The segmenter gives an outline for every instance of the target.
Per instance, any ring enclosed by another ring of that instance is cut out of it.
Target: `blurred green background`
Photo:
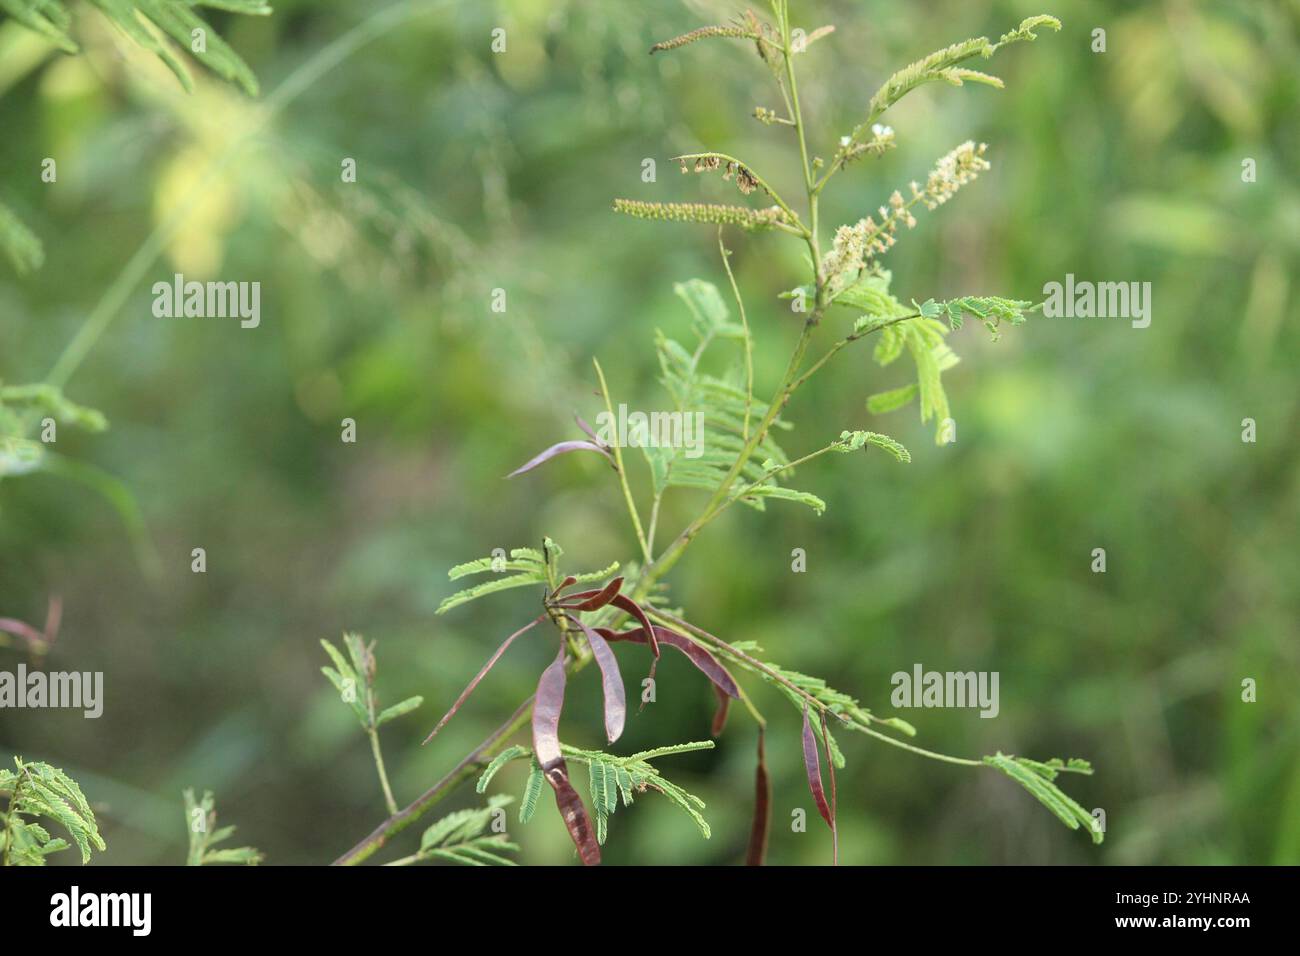
[[[553,536],[582,570],[635,556],[617,485],[597,456],[570,456],[508,484],[500,477],[598,411],[590,356],[601,358],[617,402],[660,408],[653,330],[686,337],[689,321],[671,286],[694,275],[724,285],[713,227],[639,222],[612,214],[611,199],[744,201],[716,177],[681,177],[669,156],[711,148],[743,157],[791,198],[800,190],[790,131],[749,117],[780,102],[750,43],[716,39],[650,58],[650,43],[742,12],[731,2],[532,0],[423,4],[276,104],[323,51],[382,4],[278,0],[271,18],[210,17],[263,83],[256,101],[198,69],[193,96],[84,4],[74,7],[83,56],[60,55],[8,20],[0,24],[0,195],[46,242],[47,262],[27,277],[0,267],[0,379],[39,382],[153,229],[196,196],[69,383],[68,396],[109,416],[105,434],[60,430],[60,454],[119,478],[140,505],[143,534],[87,485],[41,472],[0,482],[0,614],[41,622],[51,592],[64,598],[63,630],[45,668],[104,671],[104,715],[0,710],[0,749],[68,769],[98,808],[111,863],[180,863],[184,857],[183,786],[214,789],[221,820],[278,864],[330,862],[384,817],[366,740],[321,674],[320,642],[350,628],[378,641],[380,703],[421,693],[425,706],[381,732],[399,803],[414,799],[532,692],[550,642],[520,643],[434,743],[419,742],[499,640],[532,613],[535,594],[512,590],[434,618],[453,563]],[[700,538],[669,578],[692,620],[725,638],[757,640],[774,661],[827,679],[888,717],[891,673],[913,668],[999,671],[1002,713],[990,721],[969,710],[905,711],[923,746],[962,755],[1087,756],[1098,772],[1063,782],[1084,807],[1106,810],[1108,840],[1096,849],[996,772],[939,765],[850,733],[838,790],[845,863],[1300,863],[1300,664],[1295,276],[1300,256],[1299,2],[793,2],[795,25],[839,27],[798,62],[812,151],[828,158],[888,73],[951,41],[1006,32],[1031,13],[1056,13],[1065,28],[973,65],[1004,77],[1007,89],[921,87],[888,114],[900,147],[843,172],[826,192],[824,226],[858,220],[963,139],[988,142],[992,169],[908,233],[885,259],[903,300],[989,292],[1031,299],[1062,278],[1153,283],[1153,324],[1143,331],[1120,319],[1033,319],[995,343],[975,324],[950,339],[964,361],[946,376],[960,440],[938,449],[913,408],[872,419],[862,399],[907,379],[849,348],[790,405],[789,453],[806,454],[846,427],[884,430],[912,448],[910,467],[877,455],[821,459],[795,482],[828,501],[826,515],[774,502],[763,515],[735,508]],[[648,796],[613,818],[605,859],[617,863],[733,863],[743,859],[753,792],[754,727],[739,708],[715,751],[662,763],[665,774],[707,800],[711,841],[665,802]],[[802,246],[788,236],[728,234],[755,334],[758,393],[771,394],[798,331],[777,293],[803,279]],[[798,715],[767,688],[747,682],[770,719],[774,863],[825,863],[830,838],[818,821],[792,834],[789,811],[812,806],[800,764]],[[713,697],[687,664],[664,658],[658,703],[630,719],[619,752],[707,737]],[[262,324],[153,318],[149,286],[174,274],[262,283]],[[569,862],[573,850],[547,795],[541,813],[513,831],[527,863]],[[561,736],[582,747],[600,744],[598,680],[590,670],[572,684]],[[671,532],[704,503],[701,494],[676,492],[663,519]],[[524,767],[512,764],[492,786],[518,795]],[[853,321],[846,311],[825,321],[824,342]],[[358,443],[339,442],[341,418],[356,418]],[[207,549],[207,574],[190,573],[191,548]],[[377,859],[412,851],[414,827]],[[40,182],[42,158],[58,159],[58,183]],[[358,183],[340,183],[342,158],[357,160]],[[490,311],[491,289],[507,289],[508,312]],[[791,573],[793,547],[807,549],[808,572]],[[644,653],[618,650],[630,680]],[[1241,702],[1242,679],[1258,681],[1258,703]],[[1096,547],[1107,549],[1108,573],[1090,573]],[[488,48],[496,26],[507,29],[507,53]],[[658,182],[640,180],[645,157],[658,160]],[[1240,440],[1245,417],[1257,421],[1258,442]],[[445,809],[482,801],[463,787]],[[1242,182],[1242,159],[1256,160],[1257,182]]]

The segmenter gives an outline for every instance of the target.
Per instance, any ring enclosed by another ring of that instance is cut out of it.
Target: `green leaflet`
[[[589,792],[596,825],[597,842],[603,845],[607,836],[608,817],[617,808],[617,798],[610,799],[614,789],[613,780],[616,772],[606,762],[592,761],[589,765]]]
[[[617,572],[620,566],[619,562],[615,561],[605,568],[597,571],[582,573],[574,575],[577,584],[590,583],[599,581],[603,582],[607,580]]]
[[[690,817],[706,839],[712,833],[701,812],[706,807],[702,800],[663,777],[650,761],[666,756],[714,748],[715,744],[711,740],[667,746],[623,757],[599,751],[584,750],[566,745],[560,746],[566,759],[589,766],[589,796],[594,814],[598,841],[602,843],[607,834],[608,818],[614,814],[621,800],[623,806],[630,806],[636,794],[652,790],[661,794]],[[533,758],[520,813],[520,822],[527,822],[533,815],[543,779],[541,770]],[[509,760],[531,755],[531,750],[523,747],[511,747]],[[507,752],[503,752],[483,774],[495,773]],[[480,793],[485,785],[481,776],[479,785]]]
[[[529,775],[526,781],[518,819],[522,825],[529,822],[535,813],[545,780],[544,774],[536,760],[531,759]]]
[[[320,643],[334,664],[334,668],[322,667],[322,672],[338,691],[342,700],[349,705],[364,728],[370,727],[370,715],[366,705],[367,687],[366,681],[359,674],[365,672],[364,660],[358,660],[354,654],[350,663],[330,641],[322,639]],[[350,634],[344,636],[345,644],[351,652]]]
[[[503,854],[508,851],[518,851],[519,847],[501,834],[486,832],[497,812],[513,801],[508,795],[495,795],[490,798],[486,807],[461,810],[445,816],[427,828],[422,835],[419,853],[403,862],[417,862],[437,860],[472,866],[500,865],[509,866],[518,865]]]
[[[984,763],[996,768],[1017,782],[1071,829],[1078,829],[1082,825],[1088,830],[1095,845],[1104,841],[1104,834],[1093,816],[1055,785],[1054,780],[1061,771],[1091,774],[1092,770],[1087,761],[1072,759],[1067,763],[1055,759],[1046,763],[999,753],[983,758]]]
[[[406,699],[381,711],[376,718],[376,727],[380,727],[390,721],[413,711],[422,705],[423,698],[417,695]]]
[[[490,572],[500,574],[510,571],[517,573],[484,582],[451,595],[441,602],[435,613],[440,614],[483,596],[509,589],[537,584],[546,585],[550,574],[559,575],[554,567],[548,569],[545,556],[542,551],[529,548],[511,549],[507,557],[504,551],[454,566],[447,574],[452,581],[468,576]],[[619,562],[615,562],[601,570],[574,575],[578,583],[607,580],[619,567]],[[546,538],[553,562],[563,555],[563,548]]]
[[[950,419],[949,405],[941,377],[942,372],[956,364],[958,359],[942,340],[948,329],[936,320],[921,317],[899,325],[905,344],[915,363],[918,379],[921,419],[923,423],[933,418],[937,421],[936,444],[943,444],[946,440],[945,422]]]
[[[904,463],[911,463],[911,455],[903,445],[892,438],[883,434],[867,431],[843,431],[838,440],[830,445],[834,450],[845,453],[861,449],[869,445],[883,449],[893,456],[897,460]]]
[[[872,414],[880,414],[898,409],[909,404],[916,398],[918,391],[918,386],[915,382],[908,385],[869,396],[866,401],[867,410]]]
[[[329,641],[322,639],[320,643],[334,665],[320,668],[339,693],[340,697],[352,710],[363,730],[370,732],[397,718],[413,711],[422,705],[423,697],[416,695],[376,713],[376,696],[374,686],[376,666],[373,642],[368,645],[360,635],[348,632],[342,637],[348,653],[347,658]]]
[[[776,485],[769,485],[765,484],[746,489],[744,495],[740,500],[750,504],[752,498],[771,498],[790,501],[806,505],[811,508],[819,516],[825,512],[826,504],[822,499],[815,495]]]
[[[690,279],[683,283],[675,283],[674,293],[685,302],[693,315],[696,334],[702,340],[713,336],[727,338],[745,339],[744,326],[729,322],[729,311],[717,287],[713,284],[700,279]]]
[[[923,83],[939,79],[948,80],[947,70],[958,63],[976,56],[988,57],[995,47],[984,37],[978,37],[950,45],[908,65],[890,76],[872,96],[868,109],[868,124],[876,120],[895,103],[910,91]]]
[[[946,318],[952,331],[958,330],[963,326],[963,314],[970,314],[982,321],[996,341],[1000,334],[999,323],[1004,320],[1015,326],[1025,321],[1027,311],[1032,311],[1031,304],[1028,300],[1017,300],[994,296],[967,296],[942,302],[931,299],[916,307],[927,318]]]
[[[545,583],[545,576],[540,572],[527,572],[484,582],[456,593],[443,600],[435,611],[436,614],[442,614],[456,607],[486,595],[514,588],[536,584]]]
[[[645,447],[641,449],[649,467],[653,491],[658,497],[669,487],[693,488],[713,492],[722,484],[745,444],[747,403],[749,431],[769,412],[767,402],[747,397],[743,375],[738,364],[746,344],[744,327],[731,322],[722,296],[715,285],[695,278],[674,288],[690,309],[698,342],[693,352],[657,331],[656,346],[662,375],[660,381],[672,396],[675,411],[684,415],[703,414],[703,436],[695,448],[673,447]],[[738,477],[753,483],[763,478],[765,469],[756,463],[767,458],[784,465],[790,460],[771,435],[774,430],[788,430],[791,425],[778,418]],[[734,340],[738,347],[727,375],[722,377],[702,371],[704,363],[719,353],[710,348],[720,339]],[[742,499],[752,507],[763,511],[763,495],[752,495]]]
[[[900,323],[883,329],[873,351],[873,360],[882,367],[888,366],[900,356],[906,344],[907,338],[904,327],[906,323]]]
[[[194,791],[188,787],[183,793],[186,825],[189,833],[189,847],[186,865],[195,866],[222,864],[258,865],[263,859],[263,855],[253,847],[248,847],[213,849],[217,844],[229,838],[236,831],[234,826],[216,827],[216,816],[214,796],[211,791],[205,791],[201,800],[196,800]]]
[[[485,792],[488,785],[499,769],[507,763],[513,760],[531,753],[527,748],[516,745],[504,750],[493,759],[484,770],[477,783],[476,790],[479,794]]]
[[[477,584],[447,597],[439,605],[435,613],[440,615],[453,608],[483,596],[512,588],[545,583],[548,578],[544,555],[533,549],[513,549],[508,558],[502,553],[477,559],[454,566],[448,573],[449,580],[457,580],[465,576],[490,572],[500,574],[510,570],[518,573]]]
[[[1012,43],[1037,39],[1032,29],[1043,25],[1055,30],[1060,30],[1060,21],[1048,15],[1038,15],[1024,19],[1015,30],[1002,35],[998,43],[993,44],[985,37],[973,38],[934,52],[891,75],[873,96],[869,104],[867,120],[854,131],[854,139],[911,90],[924,83],[939,80],[959,86],[965,81],[975,81],[1001,88],[1002,82],[996,78],[968,69],[956,68],[956,64],[977,56],[988,58],[999,48]]]
[[[76,782],[61,770],[42,762],[26,762],[15,756],[15,771],[0,770],[0,795],[7,797],[7,808],[0,814],[0,865],[44,866],[46,856],[70,846],[63,838],[52,838],[47,828],[36,820],[42,818],[55,822],[67,832],[79,850],[83,864],[89,861],[92,848],[103,851],[105,847],[94,814]]]

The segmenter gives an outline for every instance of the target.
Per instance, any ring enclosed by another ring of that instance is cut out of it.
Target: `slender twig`
[[[392,815],[355,846],[336,860],[333,865],[353,865],[363,862],[386,844],[388,840],[415,822],[426,812],[441,801],[458,786],[481,771],[510,738],[527,724],[531,717],[533,697],[529,697],[506,722],[488,736],[480,745],[459,761],[453,769],[404,809]]]
[[[372,752],[383,791],[387,808],[390,816],[398,814],[398,806],[392,791],[387,774],[378,737],[377,729],[372,725],[367,732],[370,740]]]
[[[648,540],[643,530],[638,511],[631,493],[623,460],[620,442],[616,440],[611,443],[621,487],[623,494],[645,562],[648,564],[653,560]],[[593,357],[593,361],[599,380],[602,396],[611,422],[616,421],[613,410],[612,401],[603,371],[598,360]]]
[[[722,261],[736,301],[745,337],[746,393],[745,412],[743,421],[742,440],[748,441],[753,397],[753,374],[752,341],[743,300],[730,265],[730,252],[724,247],[722,226],[718,231],[718,242]]]
[[[907,320],[920,317],[920,312],[895,317],[883,322],[874,325],[859,332],[854,332],[838,341],[801,376],[794,382],[791,391],[795,390],[803,384],[839,351],[846,346],[870,334]]]

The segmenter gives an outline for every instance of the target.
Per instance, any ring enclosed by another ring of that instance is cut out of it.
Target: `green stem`
[[[625,502],[646,564],[650,564],[653,560],[648,539],[643,530],[638,511],[634,502],[627,479],[627,474],[624,465],[620,444],[616,439],[611,445]],[[602,394],[610,422],[615,421],[610,393],[599,360],[593,357],[593,361],[598,377]]]
[[[792,392],[803,384],[845,346],[870,334],[907,320],[920,317],[920,313],[911,313],[906,315],[896,317],[865,330],[853,333],[838,341],[801,376],[793,383]]]
[[[723,233],[720,225],[718,232],[718,243],[723,264],[736,301],[745,337],[746,387],[746,398],[742,437],[744,441],[748,441],[753,395],[753,375],[752,342],[744,304],[729,261],[730,253],[723,243]],[[656,508],[658,503],[658,498],[656,498]]]
[[[387,808],[391,816],[398,814],[398,806],[393,794],[387,775],[376,728],[372,726],[368,730],[372,752],[383,791]]]
[[[383,822],[369,835],[335,861],[333,865],[355,865],[361,863],[380,849],[394,836],[413,824],[426,812],[441,801],[462,783],[478,774],[503,747],[510,738],[530,721],[533,700],[530,696],[512,716],[477,747],[458,762],[456,766],[412,803]]]
[[[780,473],[805,463],[833,450],[835,446],[829,445],[802,457],[770,469],[749,485],[739,490],[719,507],[718,511],[724,510],[736,501],[743,498],[765,483],[771,478]]]

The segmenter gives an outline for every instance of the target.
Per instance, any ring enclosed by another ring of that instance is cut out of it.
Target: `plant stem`
[[[643,530],[638,511],[630,490],[619,442],[615,440],[612,449],[614,455],[622,491],[645,562],[649,564],[653,560],[648,540]],[[603,371],[598,360],[593,357],[593,361],[599,380],[602,396],[611,421],[615,421],[612,405],[612,401]]]
[[[389,783],[378,737],[377,729],[372,725],[368,730],[368,735],[370,739],[371,747],[386,803],[390,816],[397,815],[398,807]]]
[[[800,150],[801,163],[809,207],[810,226],[806,237],[811,252],[816,281],[816,307],[824,307],[825,285],[823,281],[818,233],[819,225],[819,212],[818,195],[806,143],[806,137],[793,63],[788,6],[788,2],[782,2],[780,9],[780,27],[782,34],[783,48],[782,52],[787,83],[789,88],[789,103]],[[820,312],[816,308],[813,314],[820,316]]]
[[[746,389],[746,400],[742,434],[742,441],[748,441],[753,395],[753,374],[752,341],[743,300],[729,262],[730,252],[724,247],[722,226],[718,227],[718,240],[720,253],[737,305],[745,335]],[[656,512],[659,498],[656,498]]]
[[[920,313],[912,313],[896,317],[865,330],[853,333],[838,341],[800,377],[793,384],[791,392],[802,385],[840,350],[847,345],[872,333],[907,320],[920,317]]]
[[[504,745],[509,738],[527,724],[531,716],[533,697],[529,697],[508,720],[492,733],[476,748],[458,762],[456,766],[405,809],[395,813],[377,827],[372,833],[335,861],[333,865],[355,865],[363,861],[385,845],[389,839],[415,822],[428,810],[441,801],[460,784],[478,773]]]

